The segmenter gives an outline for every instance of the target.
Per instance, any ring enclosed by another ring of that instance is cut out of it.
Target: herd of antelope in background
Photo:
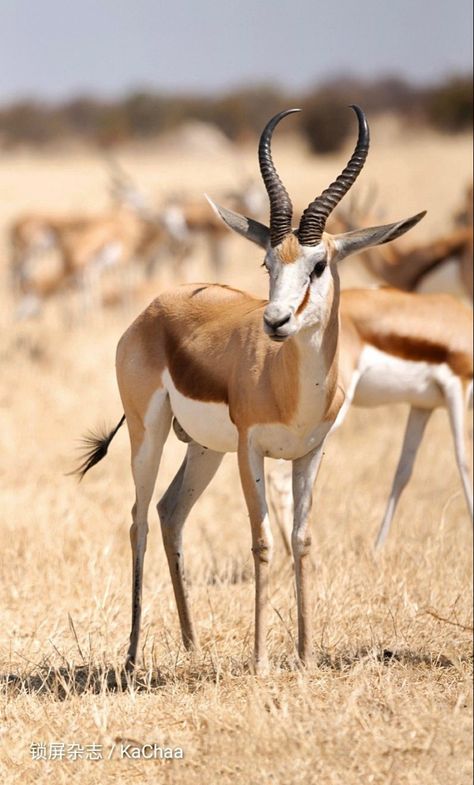
[[[410,409],[400,457],[376,543],[381,546],[387,535],[401,494],[411,475],[416,455],[433,409],[447,408],[463,492],[472,518],[472,492],[464,440],[465,408],[473,392],[472,308],[450,294],[415,294],[426,273],[453,259],[467,296],[472,299],[472,187],[450,233],[421,244],[400,238],[423,218],[424,212],[392,224],[374,225],[369,209],[334,212],[362,170],[369,150],[369,129],[363,110],[354,106],[360,130],[354,152],[344,170],[302,213],[298,228],[293,227],[293,205],[272,160],[271,141],[275,126],[295,109],[278,114],[266,125],[259,143],[259,167],[270,205],[269,227],[248,209],[229,209],[210,201],[213,211],[175,200],[166,219],[157,215],[132,191],[116,213],[133,208],[134,217],[168,233],[166,242],[188,243],[193,231],[206,233],[215,240],[224,225],[262,248],[269,279],[269,300],[259,300],[245,292],[215,283],[183,285],[159,295],[122,336],[117,351],[117,378],[124,414],[111,433],[91,438],[78,474],[82,476],[105,456],[116,431],[126,422],[131,444],[132,471],[136,492],[130,534],[133,561],[132,618],[127,668],[135,668],[140,628],[144,558],[147,544],[148,514],[164,445],[171,428],[188,447],[183,463],[157,507],[185,648],[198,646],[186,585],[182,533],[189,512],[216,473],[225,452],[236,452],[243,491],[249,514],[255,570],[255,668],[260,673],[268,668],[266,639],[269,610],[269,571],[273,549],[265,486],[264,458],[280,459],[289,471],[274,469],[269,476],[270,499],[286,543],[294,558],[298,623],[298,654],[304,664],[311,659],[311,614],[309,605],[310,517],[313,490],[327,438],[343,421],[351,405],[367,407],[406,402]],[[338,265],[348,256],[357,254],[388,287],[340,290]],[[220,247],[214,271],[225,261],[225,248]]]
[[[118,289],[112,302],[129,297],[140,278],[152,279],[161,259],[175,271],[179,280],[187,275],[187,264],[198,244],[204,241],[208,249],[212,273],[220,279],[224,265],[224,253],[228,232],[204,200],[183,196],[170,195],[160,209],[154,206],[116,161],[108,157],[106,161],[109,171],[112,206],[108,211],[96,214],[56,214],[28,212],[15,219],[10,226],[11,277],[16,303],[16,317],[23,318],[37,317],[49,299],[57,299],[72,288],[82,293],[84,307],[88,309],[101,307],[107,303],[101,284],[108,271],[120,271]],[[241,188],[226,194],[234,207],[257,217],[265,206],[264,193],[250,181],[242,184]],[[43,259],[54,253],[54,265],[44,265]]]
[[[222,280],[229,232],[203,198],[170,194],[162,205],[155,205],[115,160],[107,156],[112,204],[108,211],[95,214],[79,213],[55,214],[30,211],[17,217],[10,226],[9,233],[11,280],[15,297],[17,318],[28,318],[38,315],[50,299],[58,300],[66,292],[73,290],[80,292],[86,310],[130,298],[140,278],[152,279],[161,262],[176,271],[177,280],[187,279],[190,259],[198,246],[204,243],[207,248],[212,279]],[[452,219],[451,228],[424,242],[400,240],[394,244],[360,252],[358,258],[376,281],[405,291],[418,291],[433,272],[446,270],[442,285],[460,292],[473,301],[473,207],[472,183],[464,195],[460,194],[459,207]],[[354,201],[331,216],[329,227],[334,232],[347,231],[356,226],[368,226],[376,220],[379,210],[375,210],[374,193],[370,193],[363,203]],[[265,192],[250,179],[222,197],[230,207],[258,221],[266,213]],[[113,293],[103,291],[102,282],[109,271],[118,272]],[[44,257],[54,257],[54,265],[43,265]]]

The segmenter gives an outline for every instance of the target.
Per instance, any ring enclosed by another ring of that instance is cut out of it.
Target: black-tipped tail
[[[88,471],[105,457],[108,451],[109,446],[116,433],[125,421],[125,415],[123,415],[119,422],[112,431],[108,432],[103,431],[98,433],[90,432],[83,437],[82,442],[83,450],[82,461],[76,469],[69,473],[71,475],[77,475],[80,481]]]

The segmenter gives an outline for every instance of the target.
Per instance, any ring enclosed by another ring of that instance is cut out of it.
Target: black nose
[[[271,320],[264,316],[264,322],[270,329],[275,330],[287,323],[291,317],[291,313],[276,320]]]

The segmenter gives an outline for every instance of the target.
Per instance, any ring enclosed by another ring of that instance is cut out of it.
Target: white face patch
[[[324,242],[320,242],[316,247],[298,246],[298,257],[292,262],[283,262],[279,257],[279,250],[271,249],[266,254],[265,265],[270,275],[269,304],[265,311],[265,328],[270,337],[284,339],[296,333],[303,327],[316,326],[322,319],[327,310],[327,304],[331,291],[333,274],[327,262],[328,252]]]

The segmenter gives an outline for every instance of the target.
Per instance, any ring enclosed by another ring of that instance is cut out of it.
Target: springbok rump
[[[185,582],[182,531],[189,512],[214,475],[225,452],[237,452],[240,476],[250,519],[255,573],[255,667],[258,673],[268,669],[266,641],[269,611],[269,570],[272,554],[272,541],[265,494],[264,459],[270,457],[292,461],[294,513],[292,540],[297,593],[298,653],[304,663],[312,656],[309,590],[309,561],[311,538],[308,526],[313,488],[328,434],[345,400],[339,380],[339,293],[338,262],[354,252],[395,239],[418,223],[424,213],[387,225],[367,228],[333,236],[324,231],[327,219],[361,172],[369,150],[369,131],[364,112],[354,105],[360,131],[352,158],[335,181],[307,206],[296,230],[292,228],[292,202],[278,175],[271,156],[271,139],[275,126],[293,110],[282,112],[269,121],[258,143],[260,170],[270,202],[270,227],[215,204],[215,209],[229,227],[264,249],[264,263],[269,275],[269,301],[263,301],[231,287],[208,284],[185,285],[160,295],[132,324],[118,343],[116,367],[118,383],[125,416],[109,435],[90,439],[89,450],[78,472],[83,475],[106,454],[110,441],[122,423],[126,420],[131,444],[132,470],[136,492],[130,533],[132,549],[132,624],[126,666],[132,669],[136,661],[140,624],[143,570],[148,528],[148,511],[164,446],[174,416],[191,439],[186,458],[157,507],[185,646],[192,649],[197,643]]]

